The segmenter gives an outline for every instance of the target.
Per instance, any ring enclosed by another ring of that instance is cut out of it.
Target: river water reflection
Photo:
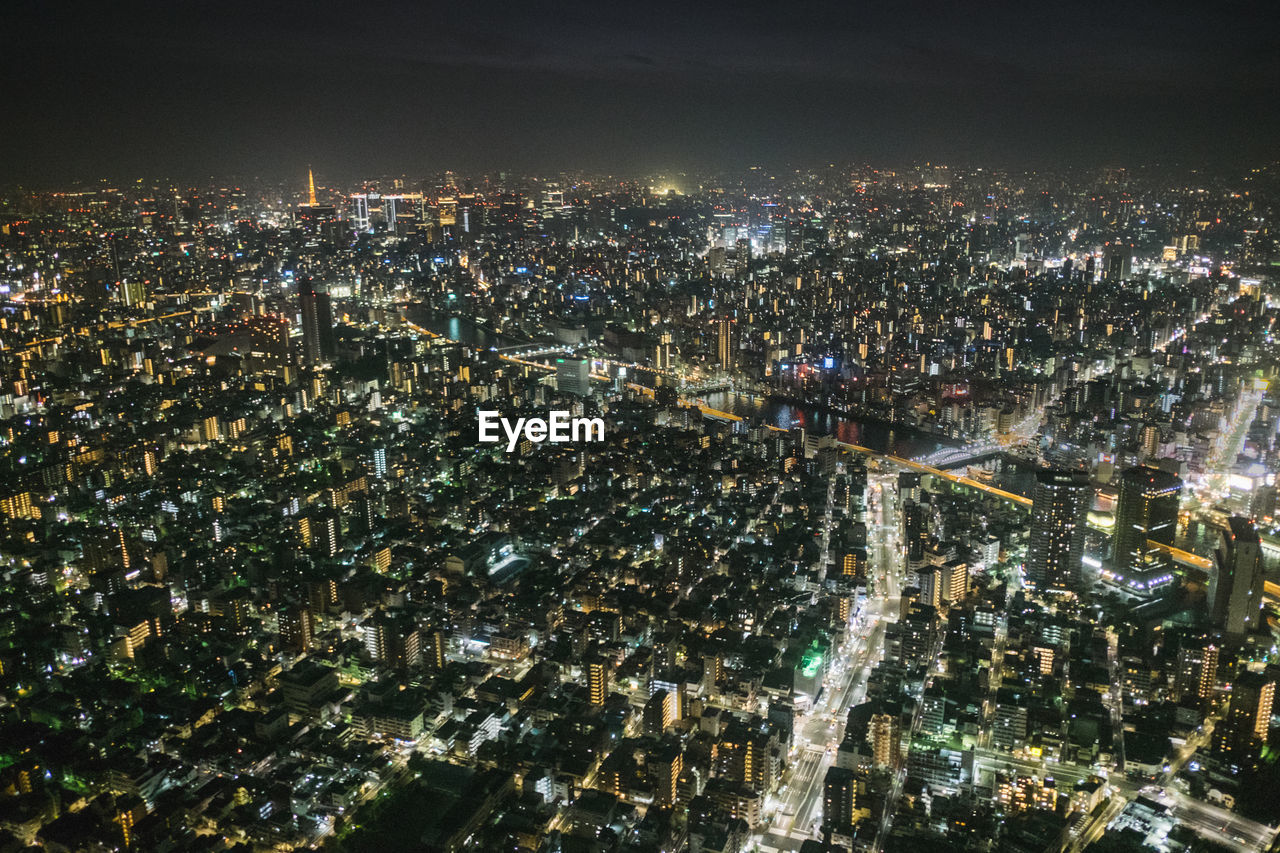
[[[758,418],[764,423],[785,429],[800,427],[817,434],[829,434],[841,441],[865,447],[877,452],[909,459],[924,457],[942,448],[959,447],[963,443],[930,434],[924,431],[873,420],[859,420],[816,407],[801,405],[774,398],[754,397],[726,391],[709,394],[704,399],[709,407],[750,419]],[[1034,483],[1034,466],[1009,456],[1003,456],[998,459],[988,459],[984,464],[995,469],[993,483],[1019,495],[1030,496]]]
[[[910,459],[926,456],[942,448],[962,446],[960,442],[943,438],[924,431],[874,420],[863,420],[816,407],[781,400],[722,391],[709,394],[701,398],[712,408],[785,429],[802,427],[812,433],[832,435],[840,441],[865,447],[878,452]],[[424,310],[412,318],[416,323],[447,338],[484,349],[513,346],[526,341],[498,333],[465,317],[427,314]],[[1022,494],[1030,494],[1031,481],[1029,467],[1008,465],[995,478],[1001,486]]]
[[[493,347],[500,348],[512,346],[527,342],[520,339],[498,333],[465,317],[434,315],[420,310],[412,316],[413,322],[443,337],[476,347],[486,349]]]
[[[929,454],[943,447],[958,446],[954,442],[917,430],[877,421],[863,421],[818,408],[796,404],[773,398],[762,398],[725,391],[709,394],[704,398],[710,407],[749,419],[759,418],[766,424],[785,429],[800,427],[817,434],[829,434],[841,441],[866,447],[875,451],[907,458],[913,458]]]

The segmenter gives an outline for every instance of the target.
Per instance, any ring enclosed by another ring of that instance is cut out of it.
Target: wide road
[[[1240,851],[1262,851],[1268,849],[1276,836],[1276,831],[1267,826],[1240,816],[1226,809],[1191,797],[1175,789],[1167,788],[1160,801],[1173,807],[1173,815],[1179,822],[1192,828],[1200,835],[1212,841]]]
[[[1154,782],[1138,790],[1129,780],[1116,776],[1110,784],[1112,795],[1107,807],[1084,823],[1078,835],[1070,840],[1064,849],[1070,853],[1083,850],[1101,835],[1132,799],[1141,794],[1170,806],[1176,819],[1211,840],[1241,851],[1262,851],[1268,849],[1278,835],[1275,829],[1242,817],[1220,807],[1189,797],[1171,784],[1181,769],[1199,749],[1209,742],[1216,720],[1211,717],[1202,728],[1192,735],[1175,753],[1166,768]]]
[[[805,840],[818,838],[822,815],[822,785],[828,768],[833,765],[849,708],[865,700],[868,675],[883,655],[886,622],[896,621],[904,568],[898,544],[896,474],[871,476],[867,492],[868,553],[871,560],[872,588],[864,611],[858,615],[844,645],[839,648],[831,666],[823,693],[817,705],[799,719],[788,773],[780,790],[765,801],[766,830],[754,839],[764,853],[798,850]]]

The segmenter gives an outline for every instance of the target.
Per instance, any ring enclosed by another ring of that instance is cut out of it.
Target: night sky
[[[6,85],[0,103],[0,183],[44,183],[103,177],[290,176],[313,164],[318,175],[337,181],[382,174],[579,168],[629,174],[660,170],[866,162],[893,166],[914,160],[1013,167],[1160,163],[1235,168],[1276,159],[1280,134],[1280,51],[1270,3],[911,3],[525,2],[373,3],[183,2],[159,3],[29,3],[6,11],[2,57]]]

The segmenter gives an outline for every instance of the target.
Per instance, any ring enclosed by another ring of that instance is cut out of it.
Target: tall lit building
[[[1118,241],[1108,242],[1104,248],[1103,255],[1103,277],[1109,281],[1124,281],[1131,277],[1133,249],[1131,245]]]
[[[1238,677],[1233,685],[1231,707],[1227,719],[1228,725],[1248,734],[1250,738],[1256,741],[1265,741],[1268,735],[1272,713],[1276,684],[1274,679],[1265,673],[1248,672]]]
[[[750,271],[751,257],[751,244],[749,238],[738,238],[735,243],[735,274],[739,276],[744,276]]]
[[[920,569],[917,573],[917,583],[920,590],[919,598],[920,602],[939,609],[943,607],[942,592],[944,586],[939,567],[933,566],[927,566]]]
[[[1067,590],[1079,585],[1090,494],[1088,477],[1085,473],[1048,469],[1037,472],[1033,495],[1031,532],[1026,567],[1028,579],[1040,589]]]
[[[646,731],[653,734],[661,734],[678,720],[678,698],[675,692],[664,689],[660,689],[652,693],[644,708],[643,717]]]
[[[671,354],[673,342],[673,334],[669,331],[663,331],[658,334],[657,342],[654,347],[653,355],[652,359],[654,367],[659,370],[669,370],[671,367]]]
[[[125,280],[120,283],[118,294],[120,301],[127,307],[133,307],[146,303],[148,295],[146,282],[136,280]]]
[[[28,491],[21,491],[10,497],[0,499],[0,513],[9,518],[27,519],[40,517],[39,508],[33,508],[32,494]],[[147,465],[147,475],[153,475],[155,464],[153,451],[146,451],[146,457],[151,458]]]
[[[101,572],[109,568],[118,567],[128,571],[131,565],[130,553],[123,530],[114,526],[96,528],[82,545],[82,549],[86,566],[94,573]]]
[[[587,677],[588,699],[591,704],[597,706],[603,706],[609,692],[607,664],[602,658],[594,657],[586,662],[585,667]]]
[[[649,763],[655,785],[655,799],[658,804],[669,807],[676,802],[678,795],[678,781],[684,768],[682,751],[678,743],[669,743],[656,750]]]
[[[1263,610],[1264,572],[1259,534],[1255,526],[1247,519],[1236,516],[1229,519],[1227,528],[1221,530],[1216,556],[1217,572],[1211,577],[1209,598],[1214,624],[1223,629],[1228,636],[1239,637],[1265,629],[1265,618]]]
[[[293,365],[293,355],[290,344],[288,320],[282,317],[264,316],[247,318],[240,323],[248,340],[249,350],[246,354],[247,365],[259,370],[267,369],[274,370],[286,369]]]
[[[137,823],[147,816],[147,805],[138,795],[121,795],[113,799],[114,807],[110,812],[112,822],[118,825],[125,848],[134,848],[135,837],[134,828]]]
[[[906,557],[909,564],[918,564],[923,560],[924,548],[929,538],[929,525],[925,507],[916,501],[904,497],[901,508],[903,539],[906,552]]]
[[[737,343],[735,334],[736,330],[734,321],[727,317],[718,318],[716,327],[717,335],[717,363],[720,369],[728,371],[734,369],[736,362],[736,353]]]
[[[897,715],[885,713],[879,713],[872,716],[868,730],[868,736],[871,746],[873,763],[877,766],[897,767],[900,753],[900,727]]]
[[[421,634],[411,618],[404,614],[393,615],[380,611],[374,617],[365,623],[363,627],[365,650],[373,660],[399,667],[413,667],[419,663],[421,652]]]
[[[584,358],[556,358],[556,387],[558,391],[579,396],[589,396],[591,392],[590,383],[590,361]]]
[[[1122,476],[1117,507],[1114,558],[1115,569],[1121,574],[1146,568],[1151,550],[1147,543],[1151,540],[1172,546],[1175,538],[1182,480],[1174,474],[1155,468],[1139,466],[1125,470]]]
[[[283,609],[278,616],[278,623],[281,647],[304,653],[310,649],[314,633],[314,616],[310,609],[303,607]]]
[[[836,835],[852,835],[855,819],[858,780],[856,773],[848,768],[832,765],[827,770],[823,784],[823,830]]]
[[[1186,641],[1184,645],[1179,649],[1176,664],[1176,688],[1180,701],[1191,704],[1205,705],[1211,700],[1216,686],[1219,657],[1219,649],[1214,643]]]
[[[714,694],[723,677],[723,662],[718,654],[703,654],[703,663],[702,688],[707,695]]]
[[[334,334],[333,319],[330,295],[325,291],[316,289],[311,282],[299,283],[299,297],[303,343],[303,362],[310,365],[318,364],[333,357],[336,353],[336,339]]]
[[[1231,756],[1237,763],[1256,759],[1258,748],[1267,742],[1276,687],[1275,681],[1269,674],[1247,671],[1237,677],[1232,686],[1229,708],[1224,720],[1215,727],[1213,738],[1216,749]]]
[[[1155,424],[1147,424],[1142,428],[1141,439],[1142,457],[1149,459],[1156,459],[1159,450],[1160,440],[1160,428]]]
[[[334,511],[323,511],[309,518],[309,532],[310,546],[323,555],[329,557],[336,556],[341,549],[341,522],[339,516]]]
[[[942,593],[944,600],[952,603],[961,601],[968,595],[970,574],[968,563],[961,560],[953,560],[941,567],[941,577],[946,581]]]
[[[939,609],[944,609],[954,603],[961,601],[967,596],[969,588],[969,567],[967,562],[960,560],[952,560],[941,566],[926,566],[918,571],[918,583],[920,590],[920,602]]]
[[[443,632],[439,628],[429,627],[422,632],[422,654],[425,665],[430,669],[438,671],[444,669],[446,661],[445,655],[446,649],[446,643]]]
[[[867,554],[865,549],[855,548],[843,553],[840,559],[841,575],[847,578],[865,577],[867,564]]]

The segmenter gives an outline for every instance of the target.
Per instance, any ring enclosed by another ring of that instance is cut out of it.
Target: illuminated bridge
[[[862,454],[913,470],[945,479],[963,486],[969,487],[1028,508],[1033,504],[1031,499],[959,474],[952,473],[924,463],[875,451],[869,448],[843,442],[836,442],[840,446]],[[1149,546],[1170,556],[1175,563],[1208,572],[1216,567],[1212,560],[1177,547],[1150,540]],[[705,406],[696,405],[705,416],[718,419],[739,421],[743,419],[728,412],[711,409]],[[1268,596],[1280,598],[1280,584],[1268,582],[1265,590]],[[782,431],[772,425],[770,429]]]

